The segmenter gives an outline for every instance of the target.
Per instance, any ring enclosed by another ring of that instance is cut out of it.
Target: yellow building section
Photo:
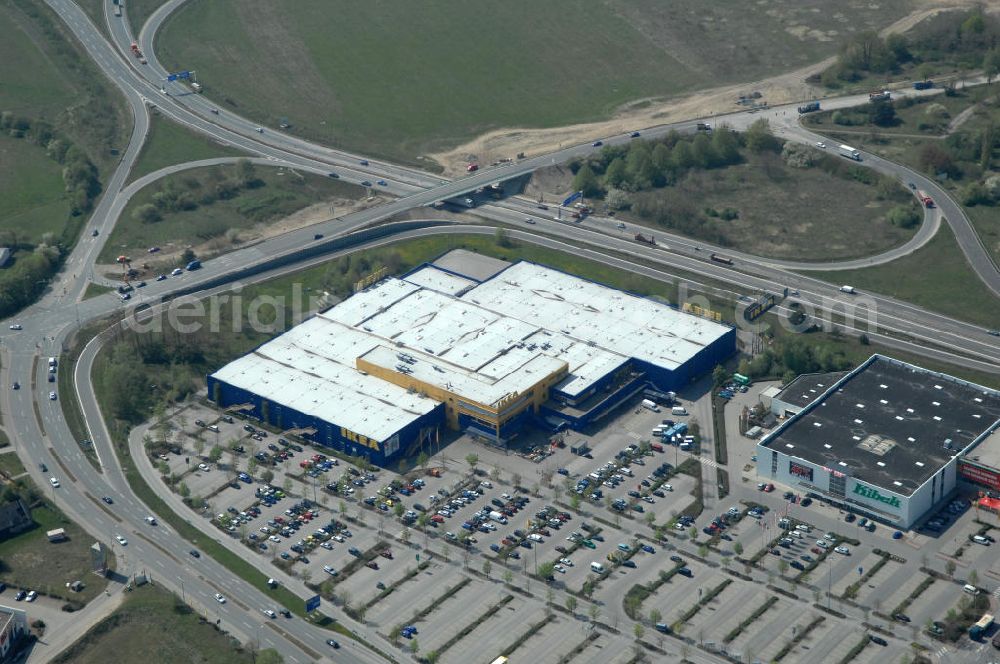
[[[550,389],[568,375],[568,364],[564,363],[560,368],[537,381],[528,389],[522,392],[512,392],[491,404],[478,402],[464,395],[455,393],[440,385],[428,383],[409,374],[402,373],[390,368],[375,364],[360,356],[356,362],[358,370],[404,388],[414,390],[444,404],[446,409],[446,420],[450,428],[456,430],[460,428],[460,415],[466,415],[492,427],[499,433],[504,424],[530,407],[536,413],[541,404],[548,400]]]

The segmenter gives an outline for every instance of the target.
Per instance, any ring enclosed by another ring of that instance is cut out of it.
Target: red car
[[[770,492],[774,491],[775,487],[772,483],[768,483],[764,488],[763,490],[766,492]]]
[[[478,164],[472,163],[467,166],[467,172],[472,172],[477,171],[479,167]]]
[[[442,523],[444,522],[444,518],[440,515],[435,514],[431,517],[431,521],[435,523]]]

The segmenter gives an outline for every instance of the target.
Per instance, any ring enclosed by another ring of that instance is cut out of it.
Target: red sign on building
[[[963,460],[959,460],[957,468],[959,475],[963,478],[978,485],[986,487],[990,489],[1000,490],[1000,471],[982,466],[976,465]]]

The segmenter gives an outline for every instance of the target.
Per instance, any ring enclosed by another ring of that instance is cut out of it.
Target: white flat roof
[[[439,403],[377,378],[363,374],[355,368],[356,358],[380,344],[379,339],[326,318],[317,316],[295,327],[249,354],[228,364],[213,374],[219,380],[305,414],[317,417],[378,441],[384,441],[408,424],[431,411]]]
[[[427,265],[404,277],[405,281],[415,285],[449,295],[458,295],[475,286],[478,282],[454,274],[431,265]]]
[[[730,329],[725,326],[681,312],[659,303],[635,296],[542,266],[526,262],[520,262],[461,296],[463,300],[549,330],[561,332],[567,336],[628,357],[636,358],[667,369],[674,369],[689,360],[701,350],[727,333]]]
[[[569,373],[555,388],[570,395],[578,395],[634,357],[671,370],[690,359],[697,352],[729,331],[727,327],[675,311],[667,306],[523,261],[481,284],[432,268],[420,269],[405,279],[388,278],[332,307],[214,373],[217,379],[381,442],[432,409],[438,402],[357,370],[358,357],[391,371],[404,373],[478,403],[491,404],[510,393],[523,392],[565,366]]]

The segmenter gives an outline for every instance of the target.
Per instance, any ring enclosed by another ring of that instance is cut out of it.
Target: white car
[[[329,574],[334,575],[336,574],[336,573],[335,569],[331,566],[329,565],[325,565],[323,569],[325,569],[323,570]]]
[[[216,593],[214,596],[217,602],[221,604],[225,604],[226,602],[226,598],[220,593]]]
[[[534,219],[531,217],[525,217],[525,222],[529,224],[533,225],[536,223]]]
[[[178,276],[182,274],[183,274],[183,270],[179,267],[172,270],[171,275],[174,276]]]
[[[321,547],[328,550],[333,550],[333,546],[330,542],[326,541],[320,544]]]
[[[843,555],[850,555],[850,549],[846,546],[842,545],[838,545],[834,550],[838,553],[842,554]]]
[[[25,598],[27,602],[33,602],[37,597],[37,592],[33,590],[30,590]]]
[[[261,127],[257,127],[256,130],[257,132],[262,134],[264,131],[265,130]]]
[[[49,394],[49,399],[55,401],[57,398],[56,392],[52,391],[50,391]]]
[[[273,610],[269,609],[261,609],[263,614],[272,619],[276,618],[276,614]]]
[[[339,534],[335,534],[333,537],[334,540],[342,544],[345,540],[343,536]]]
[[[209,470],[209,466],[208,465],[204,463],[200,463],[198,467],[199,469],[203,471],[207,471]]]
[[[562,558],[558,561],[563,565],[564,565],[568,567],[573,567],[574,565],[572,561],[570,559],[566,558]]]
[[[119,544],[125,547],[128,543],[126,538],[119,534],[116,534],[115,537]]]
[[[817,546],[821,548],[826,549],[830,548],[830,543],[824,539],[821,539],[816,542],[816,546]]]
[[[272,542],[277,543],[281,543],[282,539],[276,535],[271,535],[268,539]]]
[[[60,487],[60,483],[58,479],[54,477],[51,477],[49,481],[51,485],[51,486],[56,488]]]
[[[560,564],[556,564],[553,568],[557,572],[565,574],[566,572],[566,568]]]
[[[9,329],[14,331],[18,331],[23,329],[21,324],[15,324],[17,323],[9,325]]]
[[[817,142],[816,145],[817,148],[824,149],[827,147],[825,143],[823,142]]]

